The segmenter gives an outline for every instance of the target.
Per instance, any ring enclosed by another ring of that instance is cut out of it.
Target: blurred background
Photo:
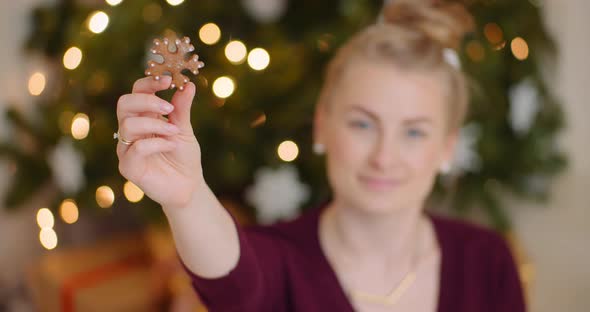
[[[159,206],[118,173],[113,134],[116,130],[116,102],[144,72],[148,60],[162,61],[160,56],[150,53],[154,38],[188,36],[205,66],[198,76],[187,74],[198,86],[192,122],[203,151],[204,176],[211,187],[240,223],[268,223],[292,218],[329,196],[322,159],[311,152],[311,122],[325,64],[338,47],[357,30],[375,21],[383,2],[375,0],[226,0],[23,0],[1,2],[0,117],[0,311],[203,311],[178,262],[166,223]],[[587,311],[590,306],[590,248],[586,247],[590,231],[588,192],[590,178],[589,140],[590,56],[590,2],[582,0],[462,0],[476,18],[476,31],[467,37],[458,52],[460,65],[472,80],[471,112],[461,135],[451,173],[438,180],[428,207],[434,212],[468,220],[491,228],[506,236],[515,255],[531,311]],[[159,95],[170,100],[172,91],[163,91]]]

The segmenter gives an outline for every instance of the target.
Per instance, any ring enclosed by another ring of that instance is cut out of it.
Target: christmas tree
[[[322,159],[311,152],[311,128],[315,102],[323,80],[324,67],[337,48],[356,31],[376,21],[382,1],[356,0],[296,1],[281,0],[201,1],[166,0],[102,1],[60,0],[55,5],[39,7],[32,14],[33,30],[24,49],[29,53],[43,56],[47,69],[31,76],[29,88],[38,111],[34,118],[19,110],[19,103],[11,103],[7,117],[16,134],[12,141],[0,142],[0,155],[13,160],[12,187],[8,192],[5,207],[16,207],[49,182],[60,187],[50,208],[56,211],[65,201],[77,209],[89,211],[120,205],[137,207],[148,216],[161,218],[161,209],[119,174],[113,134],[117,129],[116,106],[119,96],[129,92],[134,81],[143,75],[153,40],[174,33],[191,38],[199,57],[206,65],[195,79],[197,94],[192,113],[192,123],[203,152],[202,161],[206,181],[218,195],[241,203],[243,207],[258,208],[249,198],[259,199],[264,191],[247,191],[257,178],[265,179],[270,169],[289,163],[280,179],[302,180],[304,184],[282,183],[298,194],[293,200],[300,209],[329,195]],[[457,157],[450,174],[438,181],[434,198],[461,213],[482,206],[497,229],[506,230],[510,224],[500,198],[507,191],[531,199],[546,200],[551,180],[565,165],[565,158],[555,145],[556,136],[564,123],[560,107],[541,78],[541,61],[551,60],[556,51],[544,28],[536,2],[523,0],[511,1],[464,0],[465,4],[476,18],[476,31],[467,38],[459,51],[461,65],[472,81],[471,111],[457,148]],[[165,91],[158,94],[168,101],[173,91]]]

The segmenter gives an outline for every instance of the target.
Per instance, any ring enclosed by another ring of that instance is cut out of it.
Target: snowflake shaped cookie
[[[150,51],[154,54],[158,54],[162,56],[164,60],[161,64],[152,60],[148,61],[148,67],[144,73],[148,76],[153,76],[155,80],[159,80],[162,74],[169,73],[172,77],[172,82],[169,89],[177,88],[182,91],[185,84],[189,82],[189,78],[181,73],[185,69],[189,69],[194,75],[198,74],[200,68],[204,66],[203,62],[199,61],[199,56],[194,54],[186,60],[186,54],[195,50],[188,37],[184,37],[180,39],[171,40],[168,38],[154,40],[154,45]],[[176,49],[172,53],[170,44],[174,44]]]

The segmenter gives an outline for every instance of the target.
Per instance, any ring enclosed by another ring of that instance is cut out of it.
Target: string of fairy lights
[[[258,47],[252,49],[248,52],[246,44],[239,40],[232,40],[225,45],[224,52],[226,58],[231,64],[238,65],[246,62],[252,70],[261,71],[267,68],[270,63],[270,55],[264,48]],[[68,134],[75,140],[82,140],[88,137],[90,129],[90,119],[87,114],[80,112],[76,113],[64,111],[59,119],[59,126],[63,133]],[[58,243],[58,237],[53,228],[55,223],[54,216],[49,208],[44,207],[39,209],[36,218],[40,230],[39,239],[42,246],[49,250],[56,248]],[[487,23],[483,29],[484,35],[496,52],[505,48],[508,42],[500,26],[495,23]],[[236,89],[236,82],[229,76],[221,76],[216,78],[211,86],[212,91],[217,98],[224,99],[230,97]],[[221,40],[222,31],[216,23],[206,23],[198,30],[198,37],[205,45],[215,45]],[[109,15],[102,11],[95,11],[89,15],[85,24],[88,29],[95,34],[99,34],[105,31],[109,24]],[[59,208],[59,215],[62,221],[68,224],[77,222],[79,215],[79,210],[75,201],[71,199],[64,199]],[[62,61],[65,70],[75,70],[83,63],[83,52],[79,47],[73,46],[65,51]],[[99,207],[107,209],[113,206],[116,197],[113,189],[107,185],[97,187],[95,194],[96,201]],[[277,155],[282,161],[289,162],[294,161],[299,153],[298,145],[290,140],[285,140],[277,146]],[[513,56],[520,61],[526,60],[529,55],[529,48],[527,42],[522,37],[516,37],[510,40],[509,46]],[[482,42],[474,39],[466,44],[466,54],[473,62],[481,62],[486,56],[486,50]],[[33,96],[40,96],[44,91],[46,84],[45,74],[41,72],[35,72],[30,77],[28,83],[28,91]],[[128,180],[123,186],[123,193],[128,202],[137,203],[143,199],[144,193],[140,188]],[[153,3],[144,7],[143,16],[146,22],[156,22],[160,17],[163,9],[157,4]],[[90,79],[95,88],[104,88],[105,82],[104,73],[96,72]],[[251,123],[252,128],[258,126],[266,122],[266,115],[263,114]],[[104,0],[109,6],[118,6],[123,0]],[[168,5],[175,6],[182,4],[185,0],[167,0]]]
[[[231,64],[238,65],[246,62],[252,70],[261,71],[267,68],[270,63],[270,55],[264,48],[258,47],[254,48],[249,51],[244,43],[238,40],[232,40],[225,45],[224,52],[226,58]],[[69,135],[76,140],[83,140],[88,137],[90,129],[90,117],[86,114],[81,112],[75,113],[66,110],[59,118],[59,126],[63,133]],[[40,229],[39,238],[41,245],[48,250],[56,248],[58,244],[58,236],[54,229],[55,217],[52,211],[46,207],[38,209],[36,217],[37,223]],[[236,82],[229,76],[222,76],[215,79],[211,87],[214,94],[221,99],[225,99],[231,96],[236,88]],[[73,199],[67,198],[62,201],[58,210],[59,216],[64,223],[71,224],[77,222],[80,214],[77,204]],[[109,24],[109,15],[102,11],[94,11],[88,17],[85,25],[92,33],[99,34],[105,31]],[[199,38],[205,45],[215,45],[220,41],[222,33],[220,27],[214,23],[206,23],[198,31]],[[62,59],[63,67],[67,70],[74,70],[81,66],[83,61],[83,52],[78,46],[71,46],[65,52]],[[103,185],[96,188],[95,197],[97,205],[105,210],[112,207],[116,198],[114,189],[107,185]],[[33,96],[40,96],[43,92],[47,83],[46,75],[42,72],[35,72],[30,77],[28,83],[28,91]],[[295,142],[287,140],[279,144],[277,151],[279,158],[287,162],[293,161],[297,158],[299,151]],[[128,201],[134,203],[140,202],[144,196],[143,192],[137,185],[127,180],[123,187],[123,194]],[[144,11],[144,19],[152,22],[161,15],[161,8],[150,3]],[[252,128],[258,126],[266,122],[266,115],[263,114],[251,123]],[[91,78],[94,85],[104,86],[104,78],[99,74]],[[114,6],[118,5],[124,0],[104,0],[107,4]],[[176,6],[181,4],[184,0],[166,0],[169,5]]]

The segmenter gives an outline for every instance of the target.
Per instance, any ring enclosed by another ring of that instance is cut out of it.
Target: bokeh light
[[[280,159],[287,162],[290,162],[296,159],[298,155],[299,151],[299,149],[296,143],[292,141],[288,140],[286,140],[281,143],[278,147],[277,152]]]
[[[500,43],[503,39],[503,32],[499,25],[495,23],[489,23],[484,26],[484,33],[489,42],[494,45]]]
[[[256,48],[251,51],[250,52],[248,56],[248,63],[251,68],[255,70],[262,70],[266,68],[269,64],[270,60],[270,56],[267,51],[262,48]]]
[[[74,200],[70,199],[66,199],[61,203],[60,208],[60,215],[63,221],[67,223],[68,224],[72,224],[76,222],[78,220],[79,216],[79,210]]]
[[[493,49],[497,51],[501,50],[502,49],[506,46],[506,40],[504,40],[499,43],[493,46]]]
[[[483,60],[485,56],[485,52],[484,48],[481,43],[475,40],[471,40],[466,46],[466,53],[471,60],[475,62],[478,62]]]
[[[243,62],[247,54],[247,50],[245,44],[240,41],[234,40],[236,41],[232,41],[227,44],[225,50],[225,54],[227,58],[231,63],[235,64],[239,64]]]
[[[166,0],[168,4],[173,5],[171,6],[175,6],[179,5],[185,1],[183,0]]]
[[[77,47],[76,48],[75,46],[70,48],[64,53],[63,62],[64,67],[67,69],[73,70],[79,66],[82,60],[83,55],[81,50]]]
[[[144,196],[144,192],[136,185],[130,181],[127,181],[124,185],[124,194],[128,201],[135,203],[139,202]]]
[[[263,111],[260,115],[250,123],[250,127],[252,128],[256,128],[264,124],[265,123],[267,118],[265,113]]]
[[[57,246],[58,242],[58,240],[56,232],[51,228],[44,228],[40,230],[39,239],[42,246],[48,250],[52,250],[53,249]]]
[[[529,48],[527,43],[524,39],[520,37],[515,37],[511,42],[511,50],[513,54],[517,59],[522,61],[523,60],[527,59],[529,54]]]
[[[54,217],[52,212],[47,208],[42,208],[38,210],[36,217],[37,223],[38,225],[41,229],[46,228],[53,228],[54,224]]]
[[[87,81],[87,89],[90,95],[97,95],[104,91],[107,85],[107,78],[108,76],[104,71],[100,70],[95,70],[91,75]]]
[[[162,14],[162,10],[161,6],[157,3],[150,3],[145,6],[142,12],[142,16],[144,20],[148,23],[154,23],[158,21],[161,18]]]
[[[81,140],[87,137],[89,132],[90,125],[89,118],[86,114],[82,113],[78,113],[73,117],[71,127],[71,131],[72,137],[78,140]]]
[[[121,3],[124,0],[106,0],[106,3],[112,6],[115,6]]]
[[[96,34],[102,33],[107,27],[109,22],[109,18],[107,14],[105,12],[101,11],[95,11],[90,17],[88,21],[88,29],[92,32]]]
[[[235,85],[233,80],[227,76],[223,76],[218,78],[214,81],[212,88],[215,95],[220,98],[226,98],[232,95],[235,89]]]
[[[105,185],[98,187],[96,191],[96,201],[98,205],[102,208],[107,208],[111,207],[114,202],[115,196],[113,190],[108,186]]]
[[[199,32],[199,36],[202,42],[206,43],[204,44],[212,45],[218,42],[221,36],[221,31],[219,27],[215,24],[213,23],[207,23],[200,28]]]
[[[40,95],[43,91],[45,88],[46,83],[46,79],[43,73],[37,72],[36,72],[29,78],[28,85],[28,89],[30,94],[36,96]]]

